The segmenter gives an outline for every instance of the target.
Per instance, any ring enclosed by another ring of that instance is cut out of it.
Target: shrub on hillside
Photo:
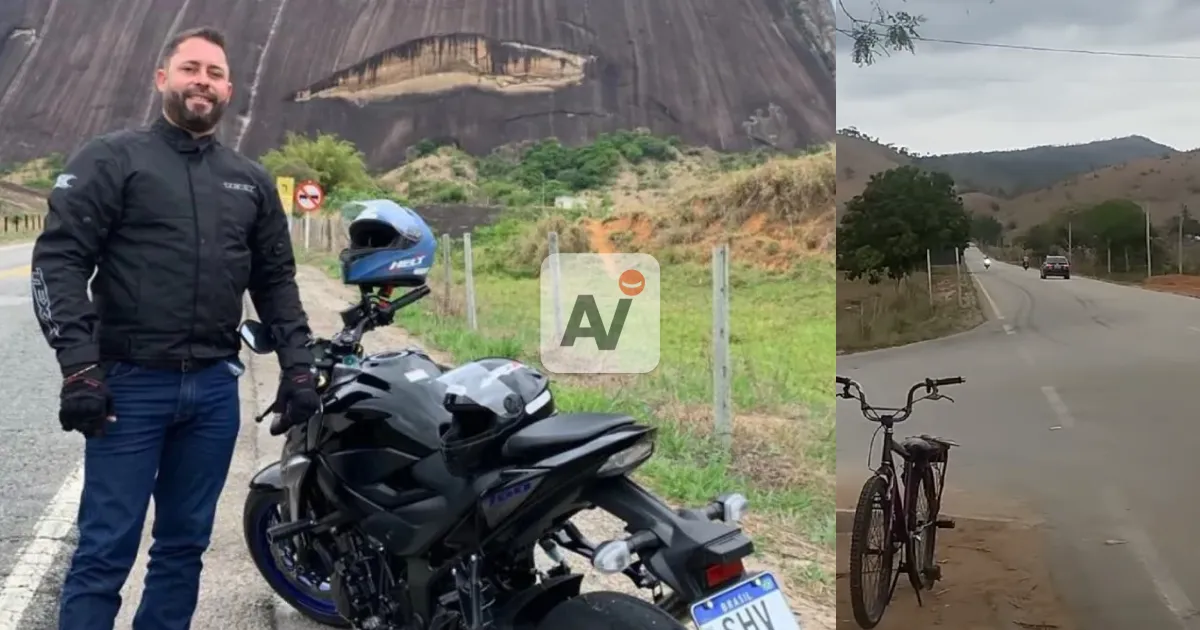
[[[591,251],[588,232],[582,225],[563,216],[555,214],[543,217],[535,223],[513,223],[507,226],[496,226],[500,230],[507,232],[506,238],[487,239],[489,254],[479,259],[489,261],[481,267],[482,271],[503,273],[520,277],[535,277],[539,274],[542,262],[549,254],[549,232],[558,232],[559,253],[587,253]]]
[[[259,160],[274,177],[289,176],[299,179],[316,179],[324,189],[327,195],[331,195],[340,187],[370,189],[377,188],[367,172],[364,155],[350,142],[331,134],[318,134],[314,139],[289,132],[283,145],[264,154]]]

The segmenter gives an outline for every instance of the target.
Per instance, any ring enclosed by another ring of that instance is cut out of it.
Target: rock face
[[[425,138],[451,141],[476,154],[509,142],[556,135],[565,143],[580,143],[604,131],[640,127],[728,151],[771,145],[789,149],[834,139],[835,100],[828,0],[108,0],[88,2],[61,0],[3,0],[0,4],[0,164],[72,150],[91,134],[146,123],[160,107],[152,82],[154,63],[166,40],[178,30],[210,24],[226,31],[236,95],[219,137],[255,157],[283,140],[285,131],[335,133],[356,143],[376,168],[401,163],[406,148]]]

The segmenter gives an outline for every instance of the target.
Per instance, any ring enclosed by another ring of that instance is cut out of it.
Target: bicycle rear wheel
[[[934,475],[932,467],[925,465],[913,468],[914,481],[908,487],[905,501],[906,515],[909,525],[909,530],[915,534],[905,547],[905,563],[907,567],[910,582],[915,590],[930,590],[940,576],[935,557],[937,530],[936,524],[939,509]]]
[[[851,538],[849,566],[850,600],[856,623],[865,630],[873,629],[881,620],[891,597],[894,572],[895,547],[892,541],[892,519],[893,509],[887,478],[877,475],[871,478],[864,484],[855,511]],[[873,564],[878,564],[878,571],[872,572],[868,567]]]

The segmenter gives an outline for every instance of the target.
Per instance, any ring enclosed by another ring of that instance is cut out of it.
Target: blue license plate
[[[770,572],[763,572],[692,605],[691,614],[698,630],[763,630],[770,627],[776,630],[801,630],[801,625],[784,596],[775,577]]]

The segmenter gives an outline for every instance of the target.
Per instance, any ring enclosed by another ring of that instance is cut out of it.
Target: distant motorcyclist
[[[985,269],[990,269],[991,261],[990,257],[985,256],[983,263],[984,263]]]
[[[1024,269],[1028,271],[1029,265],[1029,257],[1028,255],[1024,255],[1022,259],[1022,264]]]

